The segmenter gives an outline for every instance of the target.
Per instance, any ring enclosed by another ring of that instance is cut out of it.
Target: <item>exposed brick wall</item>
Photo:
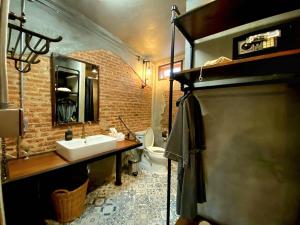
[[[72,57],[98,65],[100,69],[100,103],[99,107],[100,113],[100,123],[94,123],[90,126],[86,126],[86,131],[88,135],[99,134],[107,134],[108,127],[114,127],[123,132],[127,132],[118,119],[120,114],[128,126],[132,131],[144,130],[151,125],[151,87],[148,86],[141,90],[141,82],[130,66],[117,56],[105,50],[97,50],[95,51],[89,51],[74,53],[70,56]],[[28,146],[32,153],[55,150],[55,141],[63,139],[66,127],[52,127],[51,100],[51,90],[50,57],[40,57],[41,63],[32,66],[32,70],[24,76],[24,89],[25,97],[24,101],[25,115],[29,122],[29,128],[21,142],[21,150]],[[19,106],[19,76],[14,67],[14,61],[8,61],[8,68],[9,96],[9,102]],[[73,135],[78,138],[81,134],[82,125],[73,125]],[[16,140],[9,140],[9,148],[16,149]]]

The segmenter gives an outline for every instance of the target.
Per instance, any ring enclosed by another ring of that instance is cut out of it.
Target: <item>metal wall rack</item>
[[[172,126],[173,88],[174,79],[181,83],[182,91],[226,87],[283,82],[289,82],[296,83],[300,70],[297,64],[300,58],[300,49],[298,49],[232,61],[232,62],[210,66],[194,68],[194,55],[195,41],[202,38],[239,26],[262,19],[295,10],[300,9],[300,1],[291,1],[287,2],[283,0],[274,1],[270,0],[266,0],[263,5],[260,0],[254,0],[250,2],[245,0],[216,0],[194,9],[180,16],[178,8],[174,5],[171,11],[172,15],[171,19],[172,29],[171,45],[170,68],[171,72],[169,82],[169,108],[168,129],[170,134]],[[190,63],[190,69],[182,71],[178,73],[173,73],[174,63],[174,53],[176,28],[181,32],[189,43],[191,48]],[[167,210],[166,225],[170,225],[170,201],[171,179],[171,160],[168,160]],[[200,73],[204,79],[197,83]]]
[[[8,30],[7,53],[7,58],[15,61],[15,67],[19,72],[28,73],[31,69],[31,64],[36,64],[40,62],[38,58],[39,55],[43,55],[48,53],[50,49],[50,42],[58,42],[62,40],[62,37],[60,36],[57,38],[50,38],[35,32],[29,30],[19,26],[9,23],[8,26]],[[14,20],[16,19],[20,21],[22,25],[26,20],[22,17],[18,17],[14,16],[14,13],[10,13],[9,16],[10,19]],[[22,35],[25,35],[25,43],[24,47],[17,52],[21,53],[16,53],[18,48],[19,48]],[[25,65],[21,67],[21,62]]]

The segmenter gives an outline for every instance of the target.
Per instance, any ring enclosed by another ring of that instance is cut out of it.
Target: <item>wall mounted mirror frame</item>
[[[57,126],[70,125],[89,121],[94,122],[99,122],[99,95],[100,91],[99,76],[99,67],[93,64],[56,53],[51,54],[51,87],[52,109],[52,125]]]

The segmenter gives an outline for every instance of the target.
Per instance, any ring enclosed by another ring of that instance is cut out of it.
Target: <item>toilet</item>
[[[167,160],[164,156],[165,149],[160,147],[156,147],[152,145],[154,145],[154,134],[153,129],[150,127],[144,131],[136,132],[135,134],[142,144],[144,145],[138,148],[144,150],[141,157],[140,167],[148,171],[156,173],[167,173]]]

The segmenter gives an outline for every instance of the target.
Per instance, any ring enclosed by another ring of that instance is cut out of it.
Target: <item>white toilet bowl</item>
[[[153,146],[154,142],[154,135],[153,130],[150,126],[146,131],[142,132],[137,132],[136,134],[138,139],[143,143],[143,147],[144,151],[141,158],[140,167],[146,170],[157,173],[166,173],[167,171],[167,160],[164,156],[165,149],[160,147],[157,147]]]

